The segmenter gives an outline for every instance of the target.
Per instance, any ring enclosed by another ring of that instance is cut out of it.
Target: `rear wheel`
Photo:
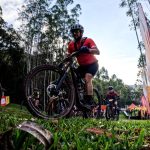
[[[61,71],[56,66],[48,65],[41,65],[43,66],[39,66],[34,69],[27,75],[25,83],[25,91],[27,103],[29,110],[32,114],[38,117],[47,119],[50,118],[58,118],[66,116],[71,110],[73,106],[75,97],[74,92],[75,94],[73,85],[71,81],[68,77],[64,80],[57,94],[55,93],[54,95],[54,92],[57,86],[56,83],[57,79],[62,76]],[[38,99],[38,104],[37,106],[36,99]]]

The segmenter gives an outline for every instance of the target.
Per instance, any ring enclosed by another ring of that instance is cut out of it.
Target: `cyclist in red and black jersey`
[[[85,79],[86,87],[86,94],[84,100],[85,103],[88,108],[91,108],[92,105],[94,105],[92,95],[93,97],[93,85],[92,80],[98,69],[98,61],[94,55],[96,54],[98,55],[100,54],[99,50],[96,45],[94,41],[90,38],[87,38],[83,37],[83,34],[84,30],[83,26],[79,24],[76,24],[72,26],[70,31],[74,39],[74,40],[69,43],[68,48],[68,52],[69,54],[73,53],[73,52],[78,50],[80,51],[80,55],[77,56],[77,60],[79,65],[79,68],[78,69],[81,74],[81,76]]]
[[[106,101],[108,102],[109,99],[113,99],[114,101],[114,102],[118,100],[119,98],[119,94],[114,90],[112,86],[109,86],[108,89],[106,96]]]

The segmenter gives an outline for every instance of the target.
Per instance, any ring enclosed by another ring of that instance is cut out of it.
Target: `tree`
[[[142,58],[142,62],[141,60],[143,67],[145,67],[145,61],[142,56],[143,54],[142,50],[144,49],[144,45],[142,41],[139,40],[139,38],[137,30],[138,29],[140,24],[139,21],[138,8],[138,4],[136,4],[140,2],[140,0],[122,0],[122,2],[120,4],[121,7],[126,7],[128,8],[128,12],[127,10],[126,15],[132,18],[131,21],[130,27],[135,31],[138,43],[138,49],[140,50],[140,54],[141,54],[140,58]]]
[[[106,70],[103,66],[99,71],[99,78],[102,80],[108,81],[109,79],[109,77],[107,69]]]
[[[34,51],[36,51],[38,52],[33,54],[39,54],[38,53],[40,49],[43,49],[37,44],[41,41],[42,33],[46,23],[45,14],[48,13],[49,9],[49,5],[51,1],[52,0],[32,0],[34,1],[27,0],[25,4],[22,7],[22,11],[20,11],[19,16],[19,20],[23,21],[22,22],[22,24],[21,28],[20,33],[22,33],[22,36],[24,40],[25,50],[27,54],[28,54],[26,60],[27,58],[27,68],[28,72],[30,69],[31,71],[32,65],[35,66],[35,64],[31,64],[32,55]],[[34,58],[38,59],[38,55],[36,55],[36,57]]]
[[[143,68],[144,70],[146,63],[145,63],[146,61],[145,54],[143,54],[142,50],[145,49],[144,44],[142,41],[139,41],[137,30],[139,28],[139,24],[138,11],[137,3],[142,2],[141,0],[122,0],[120,4],[121,7],[127,7],[128,9],[127,13],[126,11],[127,16],[132,17],[132,20],[130,26],[131,27],[134,29],[137,37],[138,44],[138,48],[140,51],[140,56],[138,61],[138,65],[137,65],[140,70],[137,76],[139,78],[139,75],[141,75],[141,68]],[[138,79],[137,80],[140,84],[140,85],[136,84],[134,85],[139,87],[136,89],[139,89],[138,92],[139,93],[135,95],[141,95],[142,91],[141,92],[141,84],[142,84],[140,80]],[[147,18],[147,23],[149,23],[149,21]]]
[[[52,0],[36,0],[32,1],[28,0],[24,6],[23,4],[23,11],[20,12],[20,18],[24,23],[22,27],[24,27],[22,29],[26,32],[23,32],[23,36],[24,38],[27,55],[29,59],[28,59],[27,63],[28,67],[28,71],[33,67],[37,65],[34,62],[38,62],[38,64],[41,64],[43,59],[46,59],[42,56],[46,56],[46,58],[50,58],[50,63],[52,63],[58,59],[62,59],[64,57],[65,53],[65,46],[67,43],[69,39],[68,32],[70,30],[68,30],[72,23],[76,22],[81,10],[80,5],[78,4],[74,7],[71,9],[69,9],[73,3],[73,0],[57,0],[51,4]],[[33,58],[39,59],[35,61],[33,59]],[[36,54],[37,55],[36,57],[32,57]],[[34,54],[33,51],[37,51]]]
[[[4,87],[5,88],[7,89],[7,93],[11,96],[12,100],[15,97],[21,97],[21,92],[22,88],[20,88],[23,80],[25,70],[24,59],[24,49],[20,46],[21,42],[20,40],[21,38],[17,32],[13,29],[12,25],[8,26],[6,22],[3,20],[2,15],[2,10],[0,6],[0,71],[1,69],[0,81]],[[18,93],[19,91],[20,95]]]
[[[143,63],[145,68],[146,63],[144,62],[146,62],[146,58],[145,54],[144,54],[140,55],[140,56],[138,60],[138,66],[137,64],[138,68],[143,68]]]
[[[65,50],[68,42],[69,42],[70,38],[69,36],[70,34],[70,27],[73,23],[78,22],[78,19],[77,19],[80,14],[80,12],[81,8],[79,4],[78,4],[74,7],[69,10],[68,7],[70,7],[69,5],[73,4],[73,0],[57,0],[55,4],[51,9],[52,14],[47,15],[47,17],[49,21],[47,35],[48,39],[49,37],[49,41],[51,40],[52,42],[50,43],[54,43],[51,48],[55,51],[57,57],[57,61],[61,60],[64,56],[66,52]]]
[[[101,102],[104,98],[105,99],[108,88],[109,85],[113,86],[115,90],[119,93],[120,97],[119,104],[120,107],[125,107],[126,105],[130,105],[133,101],[137,103],[135,104],[139,104],[140,99],[142,91],[141,84],[137,84],[133,86],[125,85],[121,79],[120,79],[114,74],[110,77],[109,77],[107,69],[106,69],[103,67],[99,69],[94,79],[94,86],[98,89],[99,93],[100,94],[102,99],[101,98]]]

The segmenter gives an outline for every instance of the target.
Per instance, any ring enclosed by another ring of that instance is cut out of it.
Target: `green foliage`
[[[25,72],[26,72],[24,58],[24,49],[20,46],[21,44],[21,38],[19,34],[13,29],[12,25],[8,26],[6,22],[3,19],[1,15],[0,16],[0,71],[1,69],[0,81],[2,85],[7,91],[6,93],[9,93],[9,97],[10,95],[13,100],[14,97],[18,99],[21,97],[21,92],[22,88],[21,87]],[[18,92],[20,94],[15,94]],[[1,13],[2,15],[2,11],[1,9]]]
[[[138,68],[141,68],[146,65],[146,58],[145,54],[142,54],[139,59],[138,62],[138,66],[137,64]]]
[[[47,63],[45,59],[49,58],[49,64],[64,58],[65,53],[67,44],[70,38],[69,31],[70,26],[75,22],[78,21],[78,17],[80,14],[81,6],[78,4],[72,7],[73,3],[73,0],[59,0],[55,1],[49,0],[38,0],[32,1],[28,0],[30,1],[26,1],[22,7],[22,11],[20,11],[20,20],[22,20],[22,24],[18,35],[18,32],[14,30],[12,26],[8,26],[6,22],[2,19],[2,10],[0,6],[0,68],[1,72],[0,81],[2,85],[7,91],[8,95],[11,96],[11,102],[15,102],[19,103],[20,101],[24,99],[23,84],[24,78],[27,72],[31,70],[34,67],[41,64]]]
[[[150,131],[150,120],[128,120],[122,119],[118,121],[107,121],[104,119],[85,119],[78,117],[73,118],[54,120],[47,120],[35,119],[35,122],[40,125],[52,132],[54,141],[50,149],[64,149],[62,150],[71,149],[76,149],[81,150],[88,149],[92,149],[97,150],[95,149],[116,150],[134,150],[141,149],[145,147],[150,148],[150,143],[149,139]],[[25,109],[20,110],[20,108],[13,105],[10,105],[0,109],[2,110],[0,114],[1,120],[0,129],[1,133],[8,130],[10,127],[14,127],[20,123],[27,119],[30,120],[32,116],[31,117]],[[42,150],[43,147],[34,137],[30,136],[24,141],[23,145],[24,149],[30,148],[34,150],[37,149]],[[13,133],[13,138],[16,142],[21,139],[21,132],[15,129]],[[95,129],[95,132],[90,132],[90,129]]]
[[[20,17],[19,19],[23,21],[22,28],[21,32],[25,42],[25,49],[27,53],[27,60],[28,72],[32,68],[44,62],[41,60],[48,58],[51,64],[55,61],[59,61],[61,59],[63,59],[66,52],[66,47],[68,42],[70,38],[70,27],[73,23],[78,21],[78,16],[79,18],[81,8],[79,4],[76,4],[78,5],[72,7],[74,1],[72,0],[59,0],[55,1],[49,0],[37,0],[33,2],[28,0],[29,1],[26,1],[22,8],[24,8],[20,12]],[[35,57],[32,56],[34,55]]]
[[[138,17],[137,7],[137,3],[141,1],[139,0],[121,0],[120,7],[127,7],[128,9],[126,13],[127,16],[132,17],[134,14],[134,18],[135,24],[138,28],[139,24]],[[130,26],[130,27],[134,29],[134,23],[132,19]]]
[[[125,85],[121,79],[117,78],[117,77],[114,73],[110,78],[107,70],[103,66],[97,73],[94,79],[94,85],[98,90],[103,100],[104,99],[105,99],[108,88],[110,85],[114,87],[115,91],[117,91],[120,96],[120,100],[119,103],[120,107],[125,107],[125,105],[129,105],[133,102],[137,104],[141,103],[140,102],[140,99],[143,92],[142,89],[141,85],[137,85],[137,84],[133,86]]]

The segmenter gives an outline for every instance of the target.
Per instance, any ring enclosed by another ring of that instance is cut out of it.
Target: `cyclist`
[[[96,45],[94,41],[90,38],[83,37],[83,35],[84,29],[82,25],[78,24],[74,24],[71,28],[70,31],[74,39],[74,40],[69,43],[68,48],[68,53],[70,54],[78,50],[80,51],[79,55],[77,57],[77,61],[79,65],[78,69],[79,73],[80,71],[81,77],[85,79],[86,91],[86,95],[85,95],[83,103],[86,108],[90,109],[95,105],[93,99],[93,85],[92,80],[98,69],[98,61],[94,55],[95,54],[99,55],[100,54],[99,50]]]
[[[119,94],[114,90],[113,86],[109,86],[108,89],[106,96],[106,100],[108,104],[109,103],[109,99],[113,99],[113,104],[116,105],[118,104],[116,103],[115,103],[119,98]]]

